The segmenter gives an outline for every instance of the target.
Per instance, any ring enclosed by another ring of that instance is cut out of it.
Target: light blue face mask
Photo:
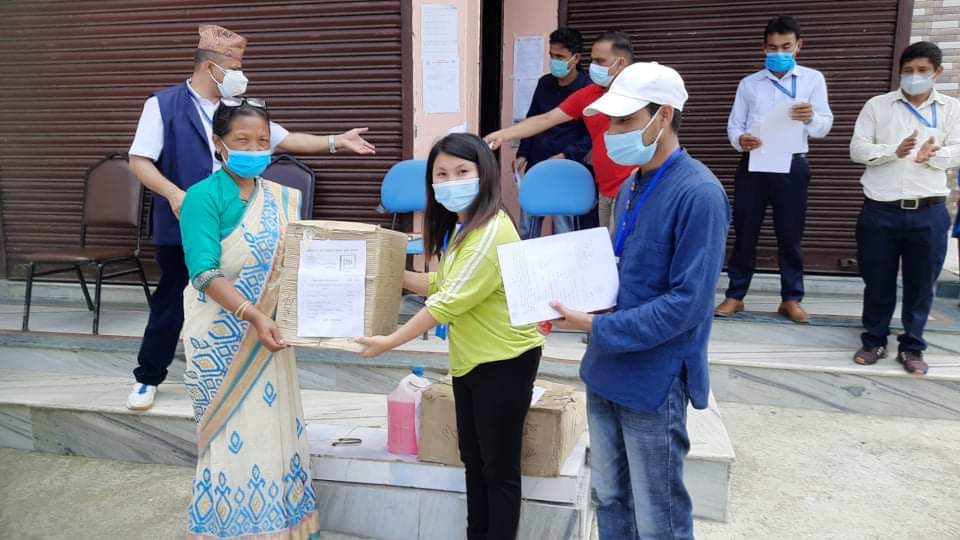
[[[227,148],[229,152],[225,166],[232,172],[241,177],[256,177],[263,173],[271,161],[271,150],[257,151],[248,151],[234,150]]]
[[[793,53],[789,52],[772,52],[766,54],[765,67],[772,72],[777,73],[785,73],[794,68],[796,64]]]
[[[436,201],[450,211],[456,213],[466,210],[473,202],[479,192],[479,177],[470,178],[433,184]]]
[[[550,58],[550,71],[553,76],[559,79],[566,77],[571,72],[570,59],[558,59]]]
[[[659,139],[663,131],[662,127],[651,145],[645,145],[643,141],[643,134],[656,118],[656,113],[650,120],[647,125],[640,129],[618,134],[605,133],[604,137],[607,153],[611,160],[620,165],[627,166],[641,166],[649,162],[655,154]]]
[[[609,73],[609,68],[592,62],[589,68],[589,74],[592,81],[596,84],[603,87],[608,87],[613,77]]]

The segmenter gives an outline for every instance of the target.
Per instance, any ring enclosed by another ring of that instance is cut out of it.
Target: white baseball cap
[[[681,112],[688,97],[682,77],[673,68],[653,62],[641,62],[629,65],[617,75],[608,91],[584,110],[586,116],[601,114],[612,117],[622,117],[630,115],[651,103],[662,105],[670,105]]]

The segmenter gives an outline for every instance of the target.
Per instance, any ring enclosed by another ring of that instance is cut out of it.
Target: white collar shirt
[[[891,201],[949,195],[946,170],[960,165],[960,101],[933,90],[929,98],[915,112],[899,90],[870,98],[858,116],[850,146],[851,160],[867,166],[860,180],[866,197],[878,201]],[[923,143],[931,137],[941,148],[934,157],[922,165],[915,162],[916,155]],[[909,155],[901,159],[896,156],[896,149],[915,129],[918,133],[917,144]],[[936,111],[936,122],[932,120]]]
[[[753,128],[760,124],[767,114],[779,107],[792,103],[809,102],[813,109],[813,117],[809,123],[805,125],[805,135],[802,148],[802,154],[808,151],[807,137],[822,138],[828,134],[833,125],[833,115],[829,106],[825,78],[819,71],[797,65],[779,80],[770,70],[765,69],[747,76],[740,81],[733,106],[728,119],[727,132],[730,143],[738,152],[744,152],[739,142],[740,136],[750,133]],[[776,85],[788,91],[792,90],[794,80],[796,84],[796,94],[793,98]]]

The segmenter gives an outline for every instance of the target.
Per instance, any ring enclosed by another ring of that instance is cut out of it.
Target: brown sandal
[[[876,364],[880,358],[886,358],[886,349],[883,347],[861,347],[855,354],[853,358],[854,362],[860,365],[869,366]]]

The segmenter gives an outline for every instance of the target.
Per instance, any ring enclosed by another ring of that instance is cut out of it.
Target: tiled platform
[[[126,377],[0,368],[0,446],[64,454],[192,466],[196,457],[195,430],[188,398],[182,384],[170,383],[162,385],[156,406],[148,413],[131,413],[122,406],[131,385]],[[361,499],[357,508],[364,508],[366,517],[373,505],[415,505],[422,513],[435,506],[445,508],[441,514],[423,514],[424,522],[450,523],[462,528],[463,498],[462,474],[459,469],[422,464],[333,456],[318,435],[313,445],[316,481],[324,485],[324,497],[339,500]],[[715,401],[707,411],[690,411],[688,425],[692,441],[686,472],[697,516],[720,520],[725,519],[733,451]],[[525,481],[526,505],[525,524],[533,538],[554,538],[554,532],[585,530],[589,468],[585,463],[570,479],[532,479]],[[309,424],[372,428],[363,438],[373,440],[385,422],[385,399],[383,395],[303,390],[305,413]],[[333,511],[343,503],[322,506],[332,513],[323,522],[339,524],[338,531],[370,536],[366,520]],[[452,538],[420,532],[421,536],[375,536],[381,538]],[[410,477],[427,485],[410,485]],[[0,367],[7,363],[0,357]]]

